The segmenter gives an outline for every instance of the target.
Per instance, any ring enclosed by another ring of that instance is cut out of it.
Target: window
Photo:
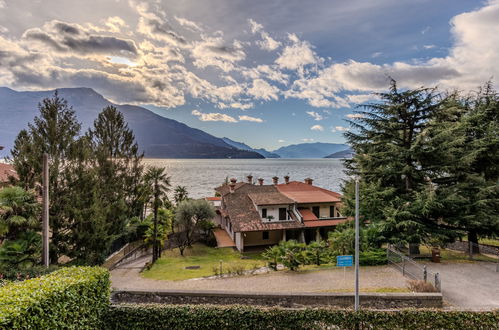
[[[334,206],[330,206],[330,217],[335,217],[335,213],[334,210],[335,212],[335,208]]]
[[[313,206],[312,209],[313,214],[318,218],[320,217],[320,207],[318,206]]]
[[[267,231],[263,231],[262,234],[262,239],[264,240],[268,240],[269,238],[269,232]]]
[[[262,208],[262,218],[267,218],[267,209],[266,208]]]
[[[287,209],[285,208],[279,208],[279,220],[287,220]]]

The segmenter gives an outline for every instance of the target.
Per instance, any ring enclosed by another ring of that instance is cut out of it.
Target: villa
[[[263,179],[258,179],[257,185],[253,181],[253,176],[248,176],[246,182],[239,182],[235,179],[231,179],[229,185],[223,185],[215,189],[217,194],[221,196],[217,201],[217,216],[215,220],[221,229],[225,230],[233,244],[240,252],[249,247],[262,247],[277,244],[281,241],[293,239],[302,242],[308,243],[315,240],[326,239],[329,231],[333,230],[339,224],[344,222],[348,219],[340,214],[341,195],[337,193],[313,185],[313,179],[307,178],[304,182],[294,181],[289,181],[289,176],[285,176],[282,184],[278,184],[278,177],[273,177],[273,184],[265,185]],[[220,229],[217,235],[223,234],[227,238],[224,232]]]

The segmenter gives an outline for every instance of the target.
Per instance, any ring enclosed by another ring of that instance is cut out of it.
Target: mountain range
[[[60,96],[68,101],[75,111],[77,118],[82,124],[82,132],[88,129],[105,106],[114,105],[122,112],[129,126],[133,131],[140,148],[148,158],[324,158],[336,152],[348,149],[347,145],[343,144],[321,143],[309,143],[297,144],[283,147],[271,152],[261,148],[252,148],[244,143],[235,141],[225,137],[219,138],[174,120],[159,115],[145,108],[139,106],[114,104],[90,88],[62,88],[57,90]],[[5,150],[0,152],[0,156],[6,156],[20,130],[25,128],[39,113],[37,105],[44,98],[53,96],[55,90],[43,91],[16,91],[6,87],[0,87],[0,145],[5,146]]]
[[[354,154],[354,151],[350,148],[348,148],[348,149],[333,153],[323,158],[352,158]]]

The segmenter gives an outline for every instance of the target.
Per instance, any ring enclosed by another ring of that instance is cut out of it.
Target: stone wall
[[[351,293],[280,293],[247,293],[212,291],[140,291],[114,291],[111,296],[112,303],[152,303],[175,304],[206,304],[229,305],[233,304],[263,306],[275,306],[291,308],[310,307],[329,307],[348,308],[353,306],[355,296]],[[442,307],[442,293],[364,293],[360,295],[360,307],[378,309],[415,308],[437,308]]]

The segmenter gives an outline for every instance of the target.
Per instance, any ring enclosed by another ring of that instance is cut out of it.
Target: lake
[[[235,178],[239,181],[246,180],[246,175],[252,174],[255,181],[259,178],[265,178],[264,184],[270,184],[273,176],[279,176],[279,183],[284,183],[284,175],[289,175],[291,180],[301,181],[308,177],[314,179],[314,185],[341,193],[340,186],[345,176],[341,159],[144,159],[144,163],[149,166],[164,167],[171,178],[172,188],[178,185],[187,186],[190,198],[200,198],[214,195],[214,188],[223,183],[226,177]]]

